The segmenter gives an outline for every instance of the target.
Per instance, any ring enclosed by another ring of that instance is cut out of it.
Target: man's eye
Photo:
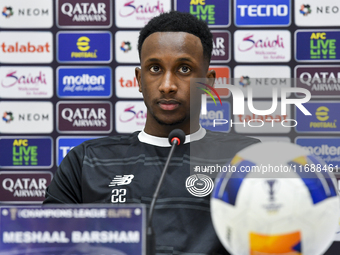
[[[155,73],[160,71],[160,67],[158,66],[152,66],[150,69],[150,71]]]
[[[191,69],[190,68],[186,66],[181,66],[183,67],[180,67],[179,71],[182,73],[187,73],[191,71]]]

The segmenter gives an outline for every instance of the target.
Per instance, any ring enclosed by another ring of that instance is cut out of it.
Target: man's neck
[[[158,123],[154,125],[147,121],[146,122],[146,126],[145,124],[144,132],[150,135],[160,137],[168,137],[168,136],[171,131],[175,129],[179,129],[183,130],[186,135],[188,135],[194,133],[198,131],[200,127],[199,123],[195,124],[189,123],[189,125],[177,124],[179,125],[163,125]]]

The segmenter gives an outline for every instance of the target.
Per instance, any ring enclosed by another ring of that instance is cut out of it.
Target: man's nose
[[[174,74],[170,71],[169,71],[165,73],[162,79],[162,81],[159,87],[159,91],[162,93],[168,94],[169,93],[176,93],[177,91],[176,79],[175,74]]]

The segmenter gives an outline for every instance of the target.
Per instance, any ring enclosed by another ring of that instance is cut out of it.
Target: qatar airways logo
[[[264,30],[261,31],[239,30],[234,33],[235,60],[239,62],[287,62],[290,60],[291,44],[290,39],[291,35],[289,31],[281,30],[268,31]]]
[[[115,5],[116,23],[117,27],[126,28],[140,28],[144,26],[149,20],[158,15],[165,12],[169,12],[171,9],[171,0],[126,0],[124,1],[115,1]]]

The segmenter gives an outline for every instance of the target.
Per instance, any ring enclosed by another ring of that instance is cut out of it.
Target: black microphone
[[[172,145],[167,160],[165,164],[159,181],[153,196],[150,207],[148,216],[147,227],[147,255],[155,255],[155,237],[152,225],[152,221],[153,213],[156,201],[158,197],[160,189],[170,162],[175,149],[178,145],[184,144],[185,140],[185,133],[180,129],[175,129],[170,132],[170,133],[168,137],[169,143]]]

